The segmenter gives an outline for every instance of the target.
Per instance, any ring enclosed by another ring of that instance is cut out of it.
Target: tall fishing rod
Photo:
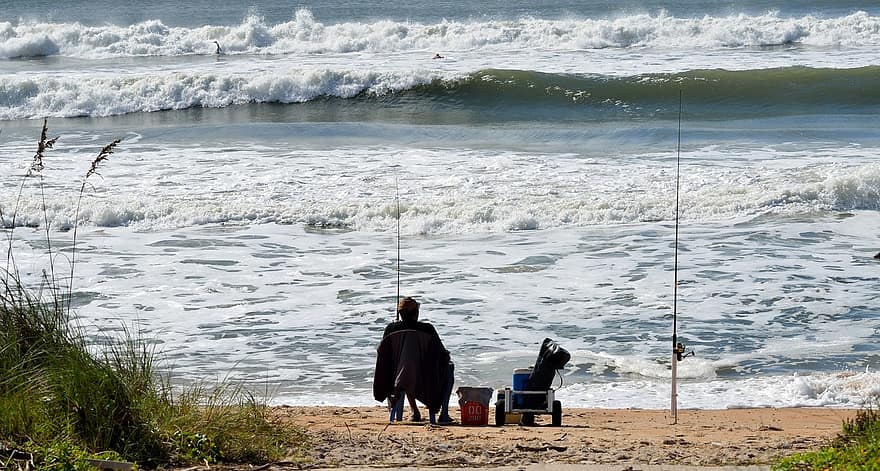
[[[397,289],[396,304],[400,302],[400,285],[401,287],[400,278],[401,247],[400,236],[400,208],[399,185],[397,177],[395,180],[396,200],[396,204],[397,208],[396,212],[397,226]],[[395,304],[396,320],[400,322],[400,314]]]
[[[680,180],[680,159],[681,137],[682,107],[682,91],[679,90],[678,130],[677,143],[676,171],[675,214],[675,231],[674,254],[674,269],[673,302],[672,361],[671,374],[672,378],[671,387],[671,411],[673,418],[673,424],[677,424],[677,361],[680,354],[677,338],[677,308],[678,266],[679,226],[679,202]]]
[[[673,424],[677,424],[678,411],[677,404],[677,363],[687,356],[694,355],[693,351],[685,353],[685,347],[682,343],[678,342],[677,335],[678,261],[679,235],[679,228],[680,212],[679,208],[680,194],[680,163],[682,116],[682,91],[679,90],[678,130],[677,141],[676,171],[675,218],[674,266],[673,303],[672,358],[671,377],[672,375],[671,390],[671,411],[673,418]]]

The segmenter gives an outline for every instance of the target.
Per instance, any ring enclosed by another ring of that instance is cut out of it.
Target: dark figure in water
[[[216,49],[215,54],[219,55],[222,54],[222,50],[220,44],[219,46],[219,42],[215,40],[216,41],[213,41],[216,46]]]
[[[877,253],[879,254],[877,254],[872,258],[880,260],[880,252]]]

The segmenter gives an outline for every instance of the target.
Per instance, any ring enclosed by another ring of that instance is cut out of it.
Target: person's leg
[[[402,417],[402,413],[404,402],[403,394],[397,397],[388,397],[390,413],[389,422],[401,421]]]
[[[406,394],[412,412],[411,419],[412,422],[421,422],[422,419],[416,401],[412,395]]]
[[[446,377],[446,382],[443,387],[442,394],[443,401],[441,406],[440,415],[438,419],[439,424],[452,422],[452,420],[448,413],[449,401],[454,382],[454,365],[451,361],[448,366]]]

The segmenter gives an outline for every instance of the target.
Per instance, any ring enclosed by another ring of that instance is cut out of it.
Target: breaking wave
[[[216,71],[212,72],[71,76],[56,77],[10,76],[0,77],[0,120],[25,119],[47,117],[102,117],[132,113],[199,108],[217,108],[258,103],[305,103],[319,98],[404,100],[411,106],[443,105],[462,108],[498,108],[528,106],[531,110],[556,109],[602,111],[614,113],[655,113],[677,109],[678,89],[687,97],[688,113],[755,116],[785,115],[826,106],[836,109],[875,107],[880,103],[880,65],[849,69],[832,69],[797,67],[742,71],[696,70],[673,74],[647,74],[625,77],[594,75],[557,74],[510,70],[482,70],[464,76],[428,70],[405,71],[321,70],[292,69],[284,73],[262,74]],[[606,119],[606,114],[584,114],[578,119]],[[498,120],[510,119],[508,113],[495,113]]]
[[[292,20],[272,26],[254,14],[235,26],[168,27],[157,19],[126,26],[109,25],[89,26],[78,23],[0,22],[0,58],[7,59],[58,55],[87,58],[106,58],[132,56],[174,56],[215,53],[214,41],[220,42],[226,54],[311,54],[369,52],[375,53],[431,50],[529,49],[558,50],[578,50],[612,48],[723,48],[760,47],[797,44],[820,47],[875,47],[880,45],[880,18],[862,11],[839,17],[827,18],[812,16],[786,17],[774,12],[758,15],[707,16],[700,18],[677,18],[666,13],[633,15],[610,19],[578,18],[551,20],[529,17],[508,21],[444,21],[433,24],[384,20],[367,23],[355,22],[324,24],[315,19],[310,10],[300,9]]]

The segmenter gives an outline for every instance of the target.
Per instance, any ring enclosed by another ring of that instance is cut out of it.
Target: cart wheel
[[[552,425],[556,427],[561,426],[562,420],[562,407],[560,401],[556,400],[557,401],[553,401],[552,408]]]
[[[499,427],[505,425],[505,421],[506,417],[505,407],[503,398],[495,403],[495,425]]]
[[[497,395],[495,407],[495,422],[496,426],[503,426],[506,420],[505,399],[505,394],[504,390],[498,390]]]

